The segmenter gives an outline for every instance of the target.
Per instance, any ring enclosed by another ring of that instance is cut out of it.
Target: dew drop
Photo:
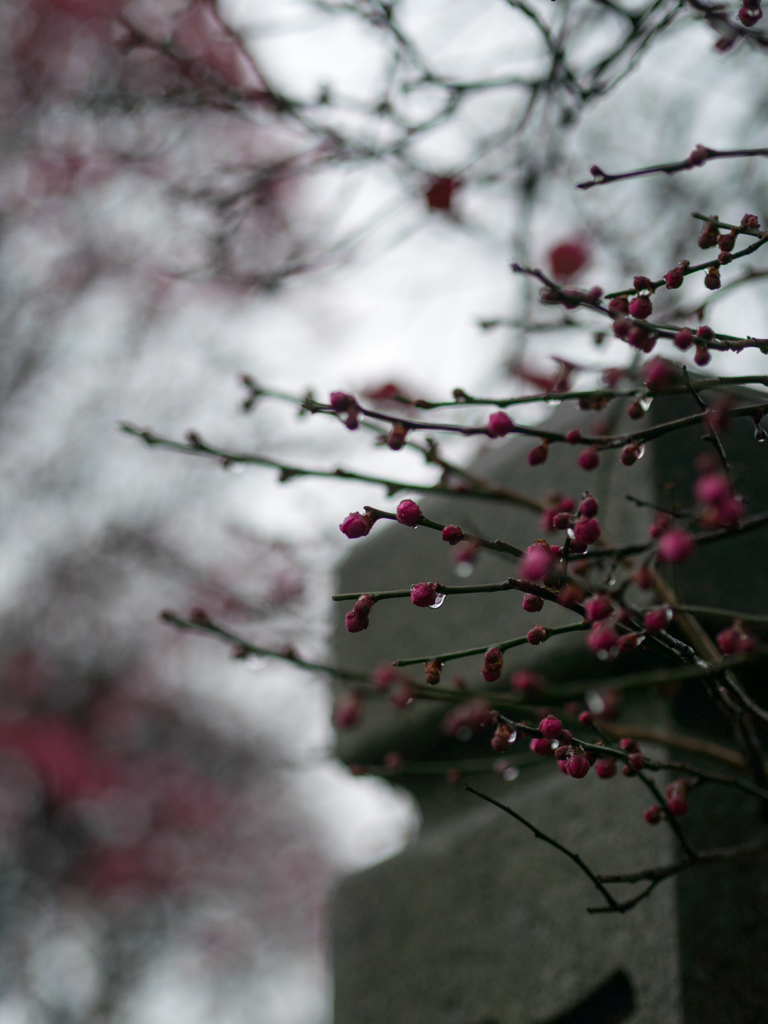
[[[226,462],[222,464],[225,471],[233,475],[240,475],[244,473],[246,468],[244,464],[235,462]]]
[[[653,400],[653,396],[648,396],[639,399],[639,403],[646,413],[650,408],[652,404]]]
[[[636,458],[638,460],[642,459],[645,453],[645,445],[641,444],[636,449],[637,453]]]
[[[554,750],[559,749],[557,748],[561,745],[559,739],[555,739],[551,741],[551,748]]]
[[[589,690],[585,695],[585,702],[588,708],[593,714],[598,715],[603,714],[606,708],[606,703],[602,695],[597,690]]]
[[[516,741],[517,737],[517,731],[513,729],[511,733],[508,740],[508,744],[512,744]]]
[[[454,567],[454,572],[457,577],[464,579],[469,578],[474,572],[474,566],[473,562],[467,561],[458,561]]]
[[[765,429],[761,427],[756,427],[755,434],[755,440],[759,443],[765,442],[768,437],[768,433],[766,433]]]
[[[430,605],[428,607],[433,609],[437,609],[441,607],[445,600],[446,595],[442,593],[437,593],[435,599],[435,601]]]
[[[513,781],[519,777],[520,772],[518,768],[514,766],[510,766],[504,770],[503,775],[503,779],[508,782]]]

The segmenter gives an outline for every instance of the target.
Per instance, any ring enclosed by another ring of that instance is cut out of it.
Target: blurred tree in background
[[[212,482],[210,469],[135,449],[114,430],[121,417],[180,432],[190,425],[242,446],[235,375],[243,370],[290,390],[368,386],[385,401],[389,383],[431,397],[455,387],[526,391],[562,381],[593,383],[619,343],[579,331],[561,310],[541,311],[531,282],[508,275],[509,260],[545,266],[562,282],[620,285],[628,275],[666,270],[689,250],[692,209],[738,221],[747,208],[765,217],[762,161],[724,162],[699,171],[578,193],[573,188],[593,162],[615,171],[683,156],[698,142],[724,147],[760,144],[768,101],[762,73],[766,37],[730,12],[699,1],[622,4],[607,0],[299,3],[270,0],[241,4],[21,0],[2,5],[0,221],[2,512],[0,791],[5,1006],[14,1020],[111,1020],[126,1012],[151,1021],[172,1006],[203,1016],[219,996],[235,1020],[314,1021],[324,1014],[321,909],[332,873],[393,849],[411,826],[409,811],[364,779],[352,784],[329,774],[307,789],[281,769],[320,763],[328,743],[325,696],[288,676],[252,676],[155,624],[163,605],[201,605],[271,646],[300,642],[303,654],[322,655],[328,626],[328,572],[338,546],[339,513],[370,495],[361,484],[333,491],[307,480],[285,489],[264,474]],[[416,478],[422,455],[362,445],[263,403],[245,427],[249,448],[277,459],[298,448],[320,467],[336,452],[369,471]],[[761,287],[695,293],[711,324],[747,331],[764,312]],[[349,845],[321,824],[339,810],[317,798],[323,780],[367,836]],[[184,1003],[180,992],[201,961],[211,980]],[[477,442],[456,437],[445,449],[453,459],[470,458]],[[758,357],[744,353],[739,368],[750,373]]]

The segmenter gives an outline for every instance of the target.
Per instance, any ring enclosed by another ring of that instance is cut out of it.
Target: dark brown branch
[[[573,861],[599,891],[606,901],[607,906],[603,909],[607,912],[621,912],[620,906],[597,875],[588,867],[579,855],[573,852],[526,820],[522,815],[505,805],[465,784],[465,789],[469,792],[482,799],[508,814],[533,833],[536,838],[552,846]]]
[[[598,185],[609,184],[616,181],[646,176],[659,173],[672,174],[704,165],[711,160],[729,158],[757,156],[768,156],[768,149],[764,148],[721,151],[698,145],[686,159],[670,163],[656,165],[616,174],[608,174],[595,165],[590,169],[594,179],[576,184],[577,189],[586,190]]]

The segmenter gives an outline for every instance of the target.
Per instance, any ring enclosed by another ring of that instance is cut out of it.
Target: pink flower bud
[[[549,630],[540,625],[535,625],[527,634],[527,642],[533,645],[537,645],[545,642],[549,635]]]
[[[629,303],[626,296],[617,296],[610,300],[608,308],[610,312],[614,313],[620,316],[626,316],[629,312]]]
[[[739,9],[738,14],[739,19],[744,26],[749,28],[755,25],[762,17],[762,12],[759,7],[757,8],[748,8],[744,6]]]
[[[554,529],[559,530],[567,529],[571,521],[571,517],[570,513],[564,512],[557,512],[552,519],[552,525]]]
[[[519,670],[512,673],[510,681],[511,688],[521,693],[526,696],[532,697],[541,693],[544,688],[544,679],[540,674],[525,670]]]
[[[697,500],[702,503],[718,505],[732,496],[732,486],[728,477],[721,473],[712,472],[704,474],[697,479],[694,485],[694,494]]]
[[[659,541],[657,555],[660,561],[671,563],[676,563],[684,561],[690,557],[695,548],[695,542],[693,536],[687,531],[680,529],[671,529],[664,534]]]
[[[638,460],[640,456],[640,447],[636,444],[629,444],[622,450],[620,458],[622,464],[629,467],[635,464]]]
[[[368,616],[373,608],[375,602],[373,596],[369,594],[364,594],[358,599],[353,607],[354,614],[360,616]]]
[[[485,682],[489,683],[497,681],[500,678],[503,666],[503,656],[501,650],[497,647],[492,647],[485,653],[483,666],[481,673]]]
[[[619,745],[622,750],[632,753],[640,751],[637,740],[631,737],[625,737],[620,739],[620,743]]]
[[[405,499],[399,503],[396,512],[397,521],[402,524],[411,527],[416,527],[421,517],[421,511],[419,505],[410,499]]]
[[[577,444],[581,441],[582,437],[581,431],[577,428],[567,431],[565,437],[566,441],[570,444]]]
[[[686,327],[676,333],[673,339],[673,343],[680,351],[687,351],[693,343],[694,336],[692,331]]]
[[[429,607],[434,604],[437,596],[437,591],[434,583],[424,582],[412,585],[410,596],[412,603],[418,607]]]
[[[546,739],[551,740],[559,738],[563,731],[563,726],[561,721],[555,716],[550,714],[543,718],[539,724],[539,729],[541,733]]]
[[[438,661],[434,660],[426,663],[425,666],[425,683],[428,685],[437,685],[440,681],[442,670],[442,663]]]
[[[577,460],[579,465],[582,468],[586,470],[593,470],[599,465],[599,456],[597,451],[593,448],[588,448],[581,452]]]
[[[721,286],[720,273],[718,264],[710,266],[704,279],[704,284],[707,289],[712,290],[718,290]]]
[[[400,676],[392,685],[389,689],[389,698],[391,702],[396,708],[400,710],[404,709],[411,704],[415,697],[415,689],[411,680],[406,677]]]
[[[334,707],[332,719],[337,729],[348,729],[354,727],[358,722],[360,718],[362,707],[362,701],[360,695],[350,692],[339,694],[336,700]]]
[[[644,628],[647,632],[652,633],[663,631],[672,619],[672,610],[667,606],[663,606],[646,612],[643,620]]]
[[[714,340],[716,336],[714,330],[707,325],[701,325],[696,332],[696,336],[704,341],[709,341]]]
[[[718,235],[718,230],[716,224],[712,222],[705,222],[698,239],[698,244],[701,249],[711,248],[717,245]]]
[[[647,276],[641,275],[636,275],[633,279],[633,287],[638,291],[645,291],[654,292],[654,284]]]
[[[655,803],[645,810],[643,815],[645,820],[648,824],[654,825],[658,824],[661,819],[662,813],[661,807]]]
[[[610,651],[616,644],[618,639],[618,635],[615,630],[604,622],[595,622],[587,635],[585,642],[588,649],[594,653],[601,651]]]
[[[666,289],[676,289],[682,286],[684,279],[684,272],[682,267],[675,267],[668,272],[665,277]]]
[[[522,605],[524,611],[531,613],[539,612],[544,607],[544,601],[542,597],[534,594],[524,594]]]
[[[551,742],[543,737],[536,737],[530,740],[529,748],[535,753],[543,756],[547,756],[552,754]]]
[[[601,530],[598,520],[595,518],[579,518],[573,525],[573,529],[574,537],[577,543],[589,545],[595,543],[600,536]]]
[[[653,585],[653,576],[649,566],[642,566],[632,577],[634,583],[640,588],[645,590],[650,589]]]
[[[617,643],[620,652],[625,653],[635,649],[638,645],[640,638],[637,633],[628,633],[620,636]]]
[[[744,630],[743,626],[739,623],[735,623],[734,625],[723,630],[717,634],[716,639],[719,650],[725,655],[752,651],[757,645],[757,641]]]
[[[711,354],[705,346],[697,346],[695,355],[694,356],[694,361],[697,365],[702,366],[707,365],[711,360]]]
[[[504,411],[497,411],[489,416],[487,431],[490,437],[494,438],[506,436],[512,429],[514,425],[510,417]]]
[[[352,395],[339,391],[331,392],[329,403],[334,411],[341,413],[347,412],[351,409],[357,406],[356,400]]]
[[[554,753],[556,760],[565,760],[573,755],[573,751],[569,744],[561,744],[562,745],[557,748]]]
[[[605,757],[598,760],[595,767],[596,773],[600,778],[605,779],[613,777],[616,773],[616,763],[614,758],[610,757]]]
[[[644,368],[645,383],[648,388],[658,390],[668,387],[674,380],[676,375],[674,366],[666,360],[656,357],[647,364]]]
[[[673,795],[667,802],[670,812],[676,816],[682,816],[688,811],[688,803],[687,798],[683,795]]]
[[[672,517],[665,513],[657,513],[653,523],[649,529],[649,533],[652,538],[657,539],[662,536],[664,532],[669,529],[672,521]]]
[[[632,326],[632,322],[624,317],[621,317],[613,322],[613,332],[615,336],[621,339],[626,339]]]
[[[370,531],[373,525],[369,516],[358,512],[353,512],[348,515],[339,526],[340,531],[350,539],[357,539],[366,536]]]
[[[637,773],[645,767],[645,762],[642,753],[631,753],[627,760],[627,765],[633,773]]]
[[[345,615],[345,628],[349,633],[354,633],[366,630],[369,625],[369,619],[367,615],[357,615],[354,610],[350,610]]]
[[[585,603],[585,616],[588,621],[595,622],[605,619],[609,617],[613,609],[611,601],[607,595],[600,594],[588,599]]]
[[[634,325],[629,330],[626,340],[632,346],[644,352],[650,353],[656,345],[656,337],[643,327],[639,325]]]
[[[544,543],[531,545],[521,560],[519,570],[521,577],[529,582],[536,582],[544,577],[550,572],[554,562],[554,556],[549,546]]]
[[[576,755],[569,758],[566,763],[567,772],[573,778],[579,779],[585,777],[589,771],[590,765],[586,757],[580,755]]]
[[[717,260],[720,265],[725,265],[731,262],[734,258],[732,253],[727,251],[721,251],[718,255]]]
[[[585,710],[580,713],[578,717],[579,724],[583,726],[591,726],[593,723],[593,716],[591,712]]]
[[[629,312],[631,316],[641,320],[647,320],[653,311],[653,306],[651,300],[646,296],[639,295],[632,298],[629,302]]]
[[[447,542],[452,546],[458,544],[464,537],[463,531],[457,526],[453,525],[447,525],[442,532],[442,539]]]
[[[549,447],[545,439],[542,444],[531,449],[528,454],[528,461],[531,466],[534,466],[542,464],[547,460]]]
[[[597,515],[599,508],[597,500],[594,496],[588,494],[582,501],[579,506],[578,511],[581,516],[588,518],[592,518]]]
[[[507,749],[512,733],[510,726],[506,723],[499,723],[491,740],[491,747],[497,752],[502,753]]]

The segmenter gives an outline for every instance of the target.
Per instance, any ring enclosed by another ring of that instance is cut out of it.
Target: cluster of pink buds
[[[348,632],[354,633],[366,630],[369,625],[369,616],[375,602],[373,597],[369,594],[363,594],[355,603],[352,609],[345,614],[345,627]]]
[[[744,513],[744,504],[741,498],[734,494],[732,483],[724,473],[708,472],[698,478],[694,486],[694,494],[701,507],[699,519],[703,526],[710,528],[737,526]]]
[[[359,422],[359,407],[355,399],[352,395],[339,391],[331,392],[330,399],[330,404],[332,409],[337,413],[346,415],[345,424],[349,430],[357,429]]]
[[[740,620],[736,620],[731,627],[727,627],[717,634],[716,639],[718,647],[722,654],[727,655],[753,651],[758,645],[756,639],[745,631],[743,624]]]

